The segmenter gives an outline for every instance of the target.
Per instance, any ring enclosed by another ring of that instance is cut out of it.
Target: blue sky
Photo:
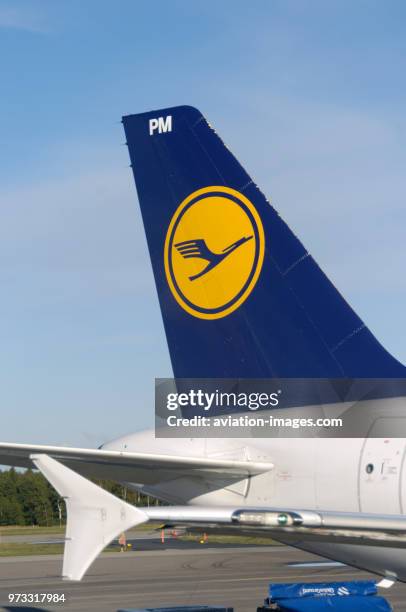
[[[97,1],[60,0],[0,1],[0,129],[2,146],[0,154],[0,273],[2,277],[0,378],[2,393],[2,440],[93,446],[113,437],[153,425],[153,377],[171,375],[171,370],[120,119],[125,114],[179,104],[194,104],[204,113],[351,304],[389,350],[406,363],[405,325],[406,281],[406,171],[406,67],[405,4],[399,0],[388,3],[373,1],[208,0],[155,2],[141,0]]]

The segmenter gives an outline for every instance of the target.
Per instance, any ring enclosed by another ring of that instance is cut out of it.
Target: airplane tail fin
[[[385,350],[332,284],[199,111],[187,105],[123,117],[123,122],[138,194],[174,372],[177,378],[243,378],[294,377],[325,378],[404,377],[406,368]]]

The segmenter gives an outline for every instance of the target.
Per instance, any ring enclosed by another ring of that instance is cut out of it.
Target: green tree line
[[[18,471],[12,468],[5,471],[0,471],[0,525],[29,525],[50,526],[65,523],[66,519],[65,503],[41,473],[30,470]],[[141,493],[131,491],[121,484],[105,480],[95,480],[94,482],[118,497],[133,505],[148,505],[157,503]]]

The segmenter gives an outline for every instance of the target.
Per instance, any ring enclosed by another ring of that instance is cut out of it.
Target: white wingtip
[[[378,582],[376,584],[377,587],[387,589],[391,588],[395,583],[396,582],[396,578],[391,578],[385,577],[387,578],[383,578]]]
[[[63,567],[63,578],[67,580],[80,580],[100,552],[116,537],[122,532],[133,526],[147,521],[148,517],[144,512],[119,499],[49,456],[44,454],[29,456],[35,465],[65,500],[67,509],[67,523]]]

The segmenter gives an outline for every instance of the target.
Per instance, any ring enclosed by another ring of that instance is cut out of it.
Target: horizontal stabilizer
[[[103,478],[121,481],[140,482],[144,484],[150,484],[178,477],[201,474],[210,474],[211,478],[217,477],[223,479],[225,474],[232,480],[240,480],[248,476],[263,473],[273,469],[273,464],[269,462],[259,461],[238,460],[218,457],[188,456],[126,451],[105,449],[95,449],[11,443],[0,443],[0,465],[9,465],[32,468],[32,462],[31,457],[35,455],[46,455],[52,457],[78,472],[88,477]]]
[[[396,545],[405,541],[406,519],[404,515],[384,515],[284,508],[253,508],[218,506],[160,506],[138,509],[117,498],[47,455],[30,455],[33,462],[66,501],[67,511],[67,525],[63,569],[64,578],[70,580],[80,580],[96,557],[108,543],[124,531],[149,520],[162,522],[166,524],[203,528],[226,533],[268,534],[283,543],[289,535],[300,534],[301,539],[325,538],[329,541],[369,544]]]

